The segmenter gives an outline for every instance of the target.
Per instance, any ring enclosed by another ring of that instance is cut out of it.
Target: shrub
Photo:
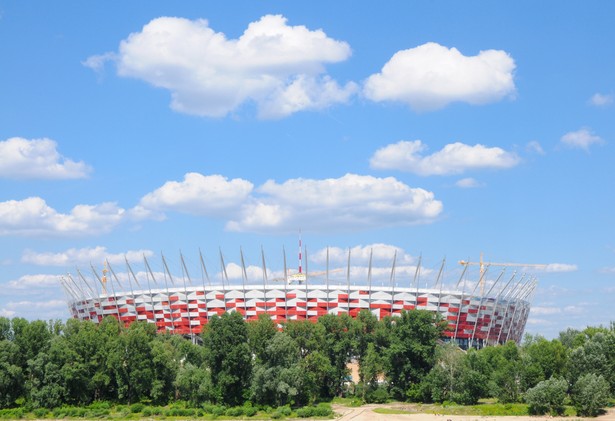
[[[49,412],[49,410],[45,408],[37,408],[33,410],[33,414],[34,414],[36,418],[45,418]]]
[[[244,408],[242,407],[233,407],[227,409],[225,414],[226,416],[235,417],[239,417],[243,415],[244,415]]]
[[[130,412],[133,413],[141,413],[143,410],[145,406],[144,404],[140,403],[135,403],[130,406]]]
[[[332,409],[330,405],[325,403],[323,403],[316,406],[308,406],[301,408],[296,411],[298,417],[302,418],[319,417],[330,417],[333,413]]]
[[[368,391],[365,396],[365,401],[368,403],[386,403],[389,398],[389,394],[386,388],[382,386],[376,388]]]
[[[573,387],[572,400],[579,416],[595,416],[599,415],[602,409],[608,404],[610,391],[609,385],[602,375],[597,375],[592,373],[581,376]]]
[[[564,402],[566,398],[566,393],[568,386],[566,380],[562,379],[551,378],[551,379],[539,382],[536,386],[528,390],[525,396],[525,400],[528,405],[529,413],[533,415],[541,415],[549,413],[554,416],[564,414]]]

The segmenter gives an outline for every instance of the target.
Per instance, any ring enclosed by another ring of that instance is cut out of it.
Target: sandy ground
[[[615,408],[611,408],[606,414],[595,418],[565,417],[535,416],[506,416],[502,417],[488,416],[472,416],[450,415],[416,414],[379,414],[372,411],[377,408],[392,408],[396,407],[402,409],[397,406],[389,405],[366,405],[359,407],[353,408],[342,406],[334,405],[333,409],[342,416],[335,420],[348,421],[448,421],[569,421],[587,419],[585,420],[606,421],[615,421]]]

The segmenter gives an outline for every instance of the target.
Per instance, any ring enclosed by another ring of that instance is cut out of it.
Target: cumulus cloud
[[[76,162],[62,156],[57,150],[57,142],[47,138],[30,140],[18,137],[14,137],[0,142],[0,178],[21,179],[67,179],[86,178],[92,169],[83,162]]]
[[[102,264],[105,260],[112,264],[119,264],[124,263],[126,258],[130,262],[137,262],[142,261],[143,256],[150,257],[154,255],[153,251],[149,250],[130,250],[124,253],[109,253],[105,247],[101,246],[90,248],[71,248],[62,252],[57,253],[49,252],[38,253],[31,250],[27,250],[22,254],[21,261],[25,263],[43,266],[67,266],[82,265],[92,263]]]
[[[582,128],[582,129],[575,131],[567,133],[561,137],[560,141],[569,148],[583,149],[587,151],[589,150],[589,147],[595,144],[601,144],[605,141],[600,137],[592,133],[590,129],[586,128]]]
[[[349,174],[337,179],[291,179],[279,184],[271,179],[256,189],[251,182],[241,179],[228,179],[219,175],[206,176],[198,173],[188,173],[182,182],[170,181],[142,198],[139,205],[142,213],[173,211],[227,220],[226,228],[233,231],[274,232],[295,232],[298,227],[307,226],[316,231],[328,230],[365,229],[384,226],[395,226],[431,222],[442,212],[442,203],[434,198],[434,193],[418,188],[412,188],[394,178],[379,178]]]
[[[301,110],[321,109],[336,103],[345,102],[358,88],[351,82],[341,86],[325,74],[325,64],[345,61],[352,52],[347,43],[330,38],[321,30],[311,30],[303,26],[288,26],[286,18],[280,15],[266,15],[249,25],[238,39],[228,39],[223,33],[214,31],[206,20],[191,20],[173,17],[161,17],[153,20],[121,42],[117,53],[108,53],[88,58],[83,64],[99,70],[107,60],[116,61],[118,75],[144,80],[151,85],[169,90],[172,97],[171,108],[179,112],[210,117],[223,117],[247,102],[255,103],[261,118],[279,118]]]
[[[488,50],[479,52],[477,56],[464,56],[455,48],[450,48],[431,42],[417,47],[397,52],[384,66],[381,72],[370,76],[365,82],[364,91],[365,96],[374,101],[394,101],[406,103],[416,111],[428,111],[440,109],[453,102],[464,102],[475,105],[497,101],[514,94],[515,90],[513,75],[515,64],[511,56],[503,50]]]
[[[248,198],[254,187],[251,182],[241,179],[234,179],[230,180],[220,175],[210,175],[206,176],[198,173],[186,173],[182,182],[170,181],[159,188],[143,197],[140,202],[139,207],[146,214],[149,210],[158,211],[170,210],[197,215],[222,217],[228,215],[229,212],[236,213],[238,209]]]
[[[227,224],[227,229],[235,231],[269,231],[274,230],[290,232],[301,226],[310,226],[314,231],[358,229],[368,229],[376,227],[405,225],[431,222],[442,212],[442,203],[434,198],[434,193],[418,188],[412,188],[392,177],[380,178],[351,174],[347,174],[341,178],[320,180],[308,179],[292,179],[280,184],[270,180],[256,190],[260,194],[242,208],[241,215]]]
[[[391,245],[380,243],[373,244],[364,246],[360,245],[348,249],[344,249],[339,247],[328,247],[329,263],[331,264],[343,265],[347,263],[349,251],[353,263],[368,264],[371,253],[373,263],[383,263],[390,266],[396,254],[396,264],[407,264],[414,263],[416,259],[412,256],[406,253],[402,248]],[[310,260],[317,264],[324,265],[327,259],[327,248],[323,248],[310,255]]]
[[[50,207],[41,197],[31,197],[23,200],[11,200],[0,203],[0,235],[21,235],[25,236],[44,235],[54,236],[59,235],[68,235],[73,236],[105,233],[109,231],[120,223],[125,215],[125,211],[114,203],[104,203],[96,205],[77,205],[67,214],[61,213]]]
[[[39,319],[44,319],[48,317],[40,317],[41,312],[45,312],[45,314],[56,314],[62,310],[66,311],[67,305],[65,300],[57,300],[36,301],[28,301],[30,300],[15,302],[9,302],[5,305],[5,309],[14,314],[37,314]]]
[[[490,169],[501,169],[514,167],[520,162],[520,158],[514,153],[506,151],[498,147],[489,147],[479,144],[472,146],[457,142],[447,145],[441,150],[425,157],[422,153],[427,150],[427,146],[420,140],[413,141],[401,141],[386,146],[377,150],[370,160],[370,166],[375,169],[392,169],[414,173],[423,176],[459,174],[469,170]]]
[[[614,97],[612,94],[606,94],[596,93],[589,99],[589,103],[594,106],[601,107],[607,106],[613,103]]]
[[[28,289],[35,288],[33,289],[44,288],[56,288],[60,286],[60,279],[58,275],[48,274],[35,274],[33,275],[26,275],[22,276],[18,279],[14,280],[8,282],[8,287],[12,289]]]

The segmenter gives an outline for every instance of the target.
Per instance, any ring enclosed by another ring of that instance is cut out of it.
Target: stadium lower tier
[[[381,287],[349,287],[313,285],[290,285],[270,287],[244,286],[175,288],[105,294],[97,297],[71,301],[69,307],[73,317],[98,323],[106,316],[114,316],[126,325],[136,321],[144,321],[156,324],[158,331],[189,335],[197,335],[213,316],[235,311],[243,315],[246,320],[256,320],[260,314],[268,314],[278,325],[290,320],[306,320],[315,321],[322,315],[347,313],[354,318],[362,310],[370,310],[378,319],[398,315],[404,310],[420,309],[436,313],[449,324],[443,339],[456,341],[463,347],[479,347],[505,342],[509,340],[519,342],[523,334],[530,307],[529,301],[504,297],[470,296],[461,291]]]

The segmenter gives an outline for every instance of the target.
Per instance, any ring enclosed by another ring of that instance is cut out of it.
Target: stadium
[[[262,314],[267,314],[279,325],[291,320],[315,320],[326,314],[348,314],[354,318],[361,310],[368,310],[379,319],[398,315],[404,310],[420,309],[436,313],[448,324],[443,340],[456,342],[463,348],[500,344],[510,340],[517,342],[521,340],[530,309],[530,302],[537,284],[536,278],[515,272],[506,275],[507,266],[542,266],[502,263],[477,262],[460,261],[461,267],[453,272],[458,275],[456,284],[445,284],[445,260],[434,270],[422,268],[420,258],[412,277],[397,276],[396,254],[389,267],[374,267],[370,256],[368,266],[358,270],[351,263],[351,254],[349,249],[346,268],[329,269],[327,249],[327,268],[319,272],[303,271],[300,250],[298,271],[293,273],[286,268],[286,257],[284,252],[284,269],[275,277],[266,267],[264,254],[261,250],[260,279],[249,279],[248,272],[254,274],[253,266],[246,268],[244,256],[240,250],[240,263],[227,265],[220,251],[219,282],[211,282],[203,256],[199,253],[200,282],[195,283],[190,276],[184,257],[180,255],[180,275],[172,275],[165,257],[161,255],[160,271],[154,272],[146,256],[138,269],[125,258],[125,271],[116,271],[107,260],[98,272],[92,265],[86,276],[80,269],[61,278],[68,300],[69,311],[74,318],[99,322],[106,316],[114,316],[126,325],[140,320],[155,324],[159,332],[169,332],[195,338],[212,317],[227,312],[239,312],[248,321],[255,320]],[[503,267],[496,279],[486,280],[490,267]],[[239,279],[228,276],[231,265],[240,274]],[[469,268],[474,265],[480,269],[474,278]],[[420,279],[426,273],[431,274],[431,280]]]

